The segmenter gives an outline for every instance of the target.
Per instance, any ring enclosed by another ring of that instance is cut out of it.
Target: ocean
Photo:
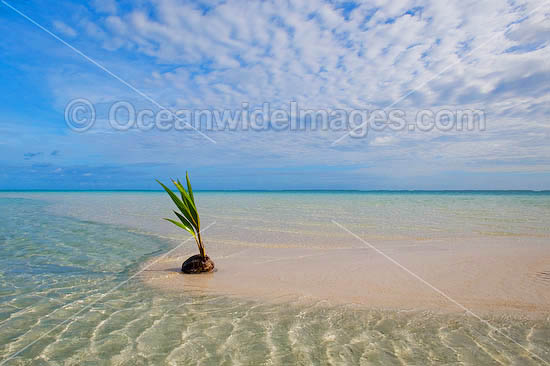
[[[161,219],[171,215],[171,202],[163,192],[0,192],[0,365],[229,365],[233,364],[256,365],[430,365],[540,365],[550,361],[550,192],[503,192],[335,192],[331,191],[223,192],[195,192],[203,228],[207,251],[220,269],[204,282],[178,286],[184,275],[143,266],[150,262],[169,263],[163,255],[179,245],[182,249],[171,257],[175,264],[197,251],[187,234]],[[378,249],[455,300],[474,310],[475,316],[449,301],[366,245],[362,240]],[[424,295],[415,297],[405,291],[418,285]],[[454,275],[445,271],[448,265],[426,268],[452,262]],[[403,276],[395,287],[394,276]],[[478,254],[487,264],[477,262]],[[265,294],[276,294],[276,301]]]

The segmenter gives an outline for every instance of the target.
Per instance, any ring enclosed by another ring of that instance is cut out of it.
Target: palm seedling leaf
[[[187,213],[188,213],[192,221],[196,226],[197,229],[200,229],[200,222],[197,210],[193,200],[191,198],[179,180],[176,181],[172,180],[173,184],[176,186],[180,193],[182,198],[181,199],[185,205],[187,209]]]
[[[167,187],[164,184],[157,180],[157,181],[164,189],[169,195],[182,214],[183,214],[188,221],[190,223],[191,223],[194,229],[197,229],[196,224],[196,222],[193,217],[185,201],[181,199],[175,194]]]
[[[180,212],[174,211],[180,222],[172,219],[164,218],[168,221],[190,233],[194,238],[197,244],[199,251],[202,256],[205,256],[200,230],[200,220],[196,206],[194,201],[194,197],[188,174],[186,174],[187,191],[179,180],[172,180],[172,182],[179,191],[181,198],[177,196],[174,192],[158,180],[157,181],[169,195]]]
[[[194,198],[192,189],[188,174],[186,171],[186,175],[187,189],[189,193],[189,195],[194,205]]]
[[[187,231],[195,237],[195,234],[193,230],[189,227],[182,223],[168,218],[164,218],[164,220],[168,221],[181,228]]]

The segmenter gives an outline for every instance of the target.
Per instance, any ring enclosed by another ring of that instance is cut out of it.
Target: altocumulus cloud
[[[201,157],[201,164],[231,173],[236,167],[252,170],[262,167],[324,167],[323,177],[335,188],[385,188],[371,185],[375,176],[386,184],[404,176],[415,177],[416,187],[392,186],[396,188],[421,188],[429,184],[421,178],[440,174],[441,185],[452,188],[457,174],[466,180],[481,172],[490,186],[489,174],[513,174],[519,171],[533,174],[526,187],[537,188],[542,175],[548,184],[546,161],[550,155],[548,122],[550,73],[549,65],[550,6],[536,0],[519,3],[496,1],[435,1],[349,2],[299,1],[185,2],[166,0],[129,5],[107,0],[97,0],[86,6],[75,3],[64,4],[59,15],[43,12],[44,4],[22,8],[68,40],[78,35],[75,45],[166,107],[175,109],[238,108],[244,100],[255,107],[269,101],[274,108],[296,100],[303,108],[377,109],[401,100],[395,105],[413,115],[418,109],[483,109],[487,116],[487,130],[467,133],[431,131],[370,134],[363,140],[348,139],[342,146],[329,146],[342,133],[326,132],[210,132],[218,144],[212,145],[194,133],[162,133],[158,132],[113,134],[101,120],[89,135],[52,134],[48,149],[78,144],[81,148],[72,150],[67,165],[81,158],[99,166],[107,161],[122,165],[149,162],[172,161],[172,168],[193,167],[193,163],[178,162],[177,156],[193,153]],[[97,104],[108,105],[118,100],[129,100],[139,107],[151,108],[149,103],[65,47],[52,41],[53,54],[44,67],[44,79],[53,98],[52,108],[60,112],[72,98],[87,98]],[[274,183],[284,188],[290,180],[277,175]],[[15,141],[2,149],[19,149]],[[449,171],[454,171],[452,180],[445,181]],[[344,175],[335,167],[348,167]],[[18,21],[16,27],[33,27]],[[329,178],[325,176],[332,168],[336,172]],[[400,97],[418,88],[405,99]],[[349,187],[350,177],[357,184]],[[362,179],[370,185],[361,187]]]

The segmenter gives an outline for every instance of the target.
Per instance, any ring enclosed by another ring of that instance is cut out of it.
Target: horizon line
[[[446,192],[518,192],[541,193],[550,193],[550,189],[537,190],[527,189],[199,189],[194,192],[358,192],[356,193],[365,192]],[[0,189],[0,192],[162,192],[165,190],[153,189]]]

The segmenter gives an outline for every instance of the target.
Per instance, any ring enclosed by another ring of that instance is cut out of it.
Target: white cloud
[[[57,20],[53,22],[54,28],[55,30],[65,36],[72,38],[77,36],[77,32],[71,27],[60,21]]]
[[[548,157],[550,79],[548,36],[550,29],[549,6],[542,1],[534,0],[517,5],[500,1],[425,1],[363,2],[346,17],[339,4],[310,1],[280,2],[271,1],[213,3],[207,11],[192,4],[168,0],[159,0],[146,7],[138,3],[134,8],[122,9],[113,2],[94,2],[101,15],[80,20],[78,29],[89,36],[90,48],[104,46],[106,58],[101,62],[164,105],[174,108],[238,107],[244,100],[258,105],[266,101],[277,107],[295,99],[303,108],[379,108],[389,105],[414,88],[420,89],[398,105],[412,115],[420,108],[475,108],[486,110],[488,130],[484,132],[402,132],[391,135],[370,133],[366,140],[346,140],[344,146],[332,148],[329,144],[342,133],[214,133],[218,146],[200,146],[201,156],[211,164],[221,164],[228,161],[244,161],[251,166],[257,163],[242,156],[260,156],[257,165],[284,161],[288,165],[313,164],[354,165],[387,161],[412,169],[426,170],[426,161],[435,169],[478,169],[496,159],[511,167],[519,164],[513,157],[522,157],[525,164],[540,170],[540,160]],[[116,81],[97,77],[98,69],[78,74],[86,82],[79,85],[66,83],[63,75],[52,73],[50,80],[58,101],[89,96],[105,102],[128,97],[141,99]],[[181,135],[150,133],[120,137],[120,146],[148,144],[164,159],[176,154],[181,145]],[[393,172],[380,168],[386,175]],[[375,148],[390,145],[391,149]]]
[[[99,12],[112,13],[116,13],[118,8],[117,2],[114,0],[92,0],[92,6]]]
[[[374,138],[374,139],[370,144],[370,145],[375,146],[385,146],[390,145],[396,142],[397,141],[396,137],[392,136],[381,136]]]

